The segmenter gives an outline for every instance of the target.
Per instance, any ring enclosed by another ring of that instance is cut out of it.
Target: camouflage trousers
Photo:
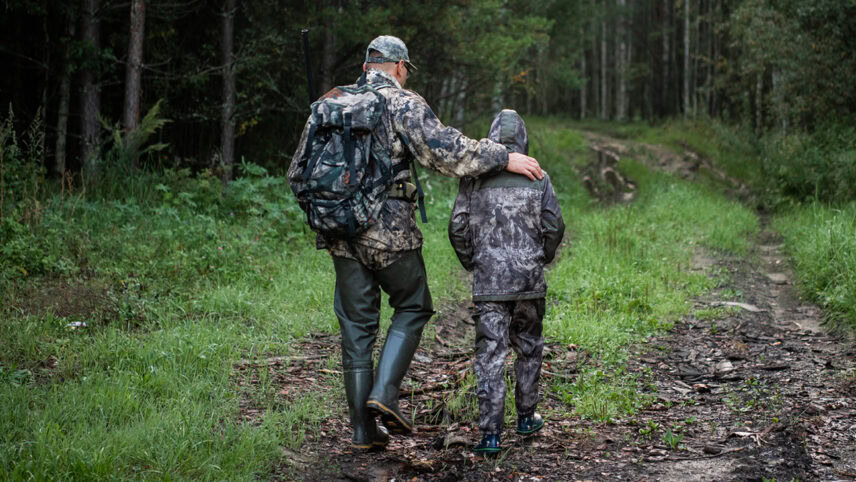
[[[479,401],[479,428],[483,434],[501,434],[504,424],[504,404],[506,392],[505,369],[505,360],[508,353],[509,341],[516,354],[514,371],[516,380],[515,399],[518,416],[527,416],[533,414],[539,400],[538,386],[544,342],[542,335],[542,322],[545,310],[545,300],[541,298],[530,300],[483,302],[476,302],[476,354],[474,367],[477,378],[477,394]]]

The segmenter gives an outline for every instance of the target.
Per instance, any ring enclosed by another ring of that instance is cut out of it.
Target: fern
[[[124,132],[119,123],[111,125],[104,119],[100,119],[102,125],[109,133],[109,147],[104,156],[104,163],[97,179],[87,179],[90,188],[97,190],[101,196],[106,198],[117,197],[123,197],[128,194],[127,189],[127,181],[137,166],[139,158],[144,155],[160,151],[166,148],[169,144],[161,143],[147,144],[151,137],[170,121],[161,117],[161,110],[162,100],[158,100],[149,110],[143,118],[137,128],[129,132]],[[134,180],[138,186],[140,173],[135,173]]]

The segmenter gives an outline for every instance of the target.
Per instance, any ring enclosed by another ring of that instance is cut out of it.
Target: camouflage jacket
[[[473,272],[472,301],[497,301],[544,298],[547,292],[543,266],[553,260],[564,233],[565,228],[559,204],[549,178],[546,174],[542,180],[531,181],[524,176],[506,172],[462,179],[449,224],[449,238],[464,268]],[[522,119],[513,111],[503,111],[495,119],[488,138],[499,140],[512,151],[528,154],[528,139]]]
[[[376,141],[383,143],[389,148],[393,165],[414,159],[424,166],[451,177],[475,176],[504,170],[508,162],[507,150],[500,144],[486,139],[472,140],[457,130],[443,125],[422,97],[411,91],[403,89],[394,77],[379,70],[370,69],[361,80],[377,88],[386,99],[386,113],[374,133]],[[424,239],[416,223],[414,203],[401,199],[390,198],[385,203],[379,220],[366,231],[349,240],[316,238],[317,249],[328,249],[332,255],[358,260],[371,269],[382,269],[395,261],[402,252],[420,248]],[[308,120],[287,173],[290,180],[297,178],[299,160],[304,150],[309,126]],[[410,181],[412,172],[409,168],[397,173],[395,181]]]

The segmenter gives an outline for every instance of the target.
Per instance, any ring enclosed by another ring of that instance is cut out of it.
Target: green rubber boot
[[[383,430],[377,427],[374,415],[366,405],[366,400],[372,387],[373,376],[371,368],[366,369],[344,370],[344,381],[349,410],[350,421],[353,429],[352,446],[359,449],[383,449],[388,443],[389,437]]]
[[[410,363],[418,345],[419,339],[407,336],[401,332],[390,330],[377,366],[376,381],[366,404],[372,410],[381,417],[381,421],[391,434],[404,435],[412,433],[412,426],[408,417],[400,411],[398,402],[400,385],[409,367]]]

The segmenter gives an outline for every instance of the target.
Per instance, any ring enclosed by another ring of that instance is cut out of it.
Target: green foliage
[[[561,397],[569,406],[573,406],[575,413],[582,417],[604,423],[608,423],[621,416],[635,414],[652,403],[653,397],[638,390],[636,377],[626,373],[621,369],[608,373],[596,368],[588,368],[578,374],[575,381],[571,383],[556,383],[551,387],[552,391]]]
[[[783,212],[776,217],[773,226],[783,234],[788,254],[793,258],[801,292],[811,300],[824,307],[826,318],[833,322],[834,326],[856,328],[856,203],[852,202],[839,208],[830,207],[815,203]]]
[[[10,103],[8,114],[4,119],[0,119],[0,217],[9,216],[28,222],[37,222],[41,213],[45,170],[43,166],[44,143],[43,122],[40,111],[38,112],[25,133],[21,143],[15,130],[15,116]]]
[[[136,173],[140,156],[149,155],[163,150],[169,146],[163,143],[157,143],[146,145],[150,138],[160,131],[170,121],[161,117],[161,100],[159,100],[149,110],[140,122],[139,126],[131,132],[125,132],[118,122],[112,126],[101,118],[103,128],[110,133],[107,149],[101,159],[93,160],[85,173],[85,180],[90,190],[96,190],[94,194],[105,197],[120,199],[128,195],[127,189],[129,182],[140,185],[140,181],[131,180]]]
[[[773,202],[805,202],[814,199],[825,202],[844,202],[856,200],[856,127],[839,124],[832,124],[819,129],[814,134],[796,133],[775,133],[764,140],[763,170],[766,176],[768,190],[774,197]]]
[[[573,250],[564,254],[550,274],[550,295],[560,302],[547,312],[547,331],[566,342],[575,343],[609,353],[625,342],[665,325],[688,310],[687,298],[711,287],[711,279],[680,267],[689,265],[694,244],[737,253],[746,252],[747,238],[758,231],[757,221],[752,213],[737,203],[725,201],[720,196],[702,187],[677,181],[669,176],[649,173],[637,163],[626,163],[623,167],[630,177],[640,183],[640,197],[632,206],[618,207],[606,212],[589,212],[567,207],[564,216],[572,220]]]
[[[662,427],[658,423],[652,420],[649,420],[646,426],[638,430],[639,434],[646,438],[650,440],[656,433]]]
[[[9,113],[0,126],[0,280],[24,277],[33,274],[44,274],[54,272],[67,272],[72,268],[71,263],[57,242],[61,236],[60,230],[53,226],[43,228],[39,225],[47,218],[52,218],[56,214],[45,199],[45,171],[42,165],[43,146],[44,142],[41,116],[37,114],[20,144],[14,128],[14,114],[10,108]]]
[[[16,220],[11,216],[7,216],[0,220],[0,286],[3,279],[12,279],[54,273],[60,274],[69,273],[74,270],[74,265],[63,245],[64,234],[62,226],[54,223],[55,213],[48,213],[49,222],[34,229]]]
[[[770,96],[771,109],[782,125],[790,124],[812,129],[823,123],[853,117],[856,95],[849,81],[856,69],[856,58],[843,52],[852,52],[854,47],[853,32],[856,4],[849,0],[828,0],[813,2],[790,0],[775,2],[764,0],[743,0],[732,13],[729,24],[735,50],[734,60],[745,90],[751,90],[758,76],[771,75],[774,83]]]
[[[737,203],[724,200],[721,194],[707,188],[678,180],[671,176],[649,172],[641,163],[622,161],[621,170],[639,184],[639,196],[632,205],[604,210],[592,205],[582,188],[573,168],[589,159],[583,138],[555,119],[549,122],[533,119],[527,121],[532,141],[532,152],[549,172],[561,203],[569,237],[560,251],[560,256],[548,276],[548,309],[545,318],[545,332],[551,337],[597,354],[599,367],[584,367],[574,383],[558,383],[552,388],[582,416],[605,422],[623,413],[633,413],[651,401],[637,390],[637,381],[622,373],[620,367],[627,346],[671,325],[675,319],[689,312],[689,298],[714,287],[714,282],[705,275],[688,271],[695,245],[739,254],[746,252],[749,237],[758,232],[757,220],[751,211]]]
[[[574,122],[573,125],[588,130],[602,133],[621,139],[628,139],[667,147],[674,152],[682,154],[689,150],[712,162],[730,176],[759,189],[763,187],[760,154],[760,141],[749,129],[740,125],[732,125],[713,119],[682,120],[672,119],[659,124],[652,124],[645,122],[629,122],[620,124],[595,120]]]
[[[669,429],[667,429],[663,436],[663,440],[670,450],[677,450],[682,440],[683,440],[684,434],[680,432],[676,434]]]

